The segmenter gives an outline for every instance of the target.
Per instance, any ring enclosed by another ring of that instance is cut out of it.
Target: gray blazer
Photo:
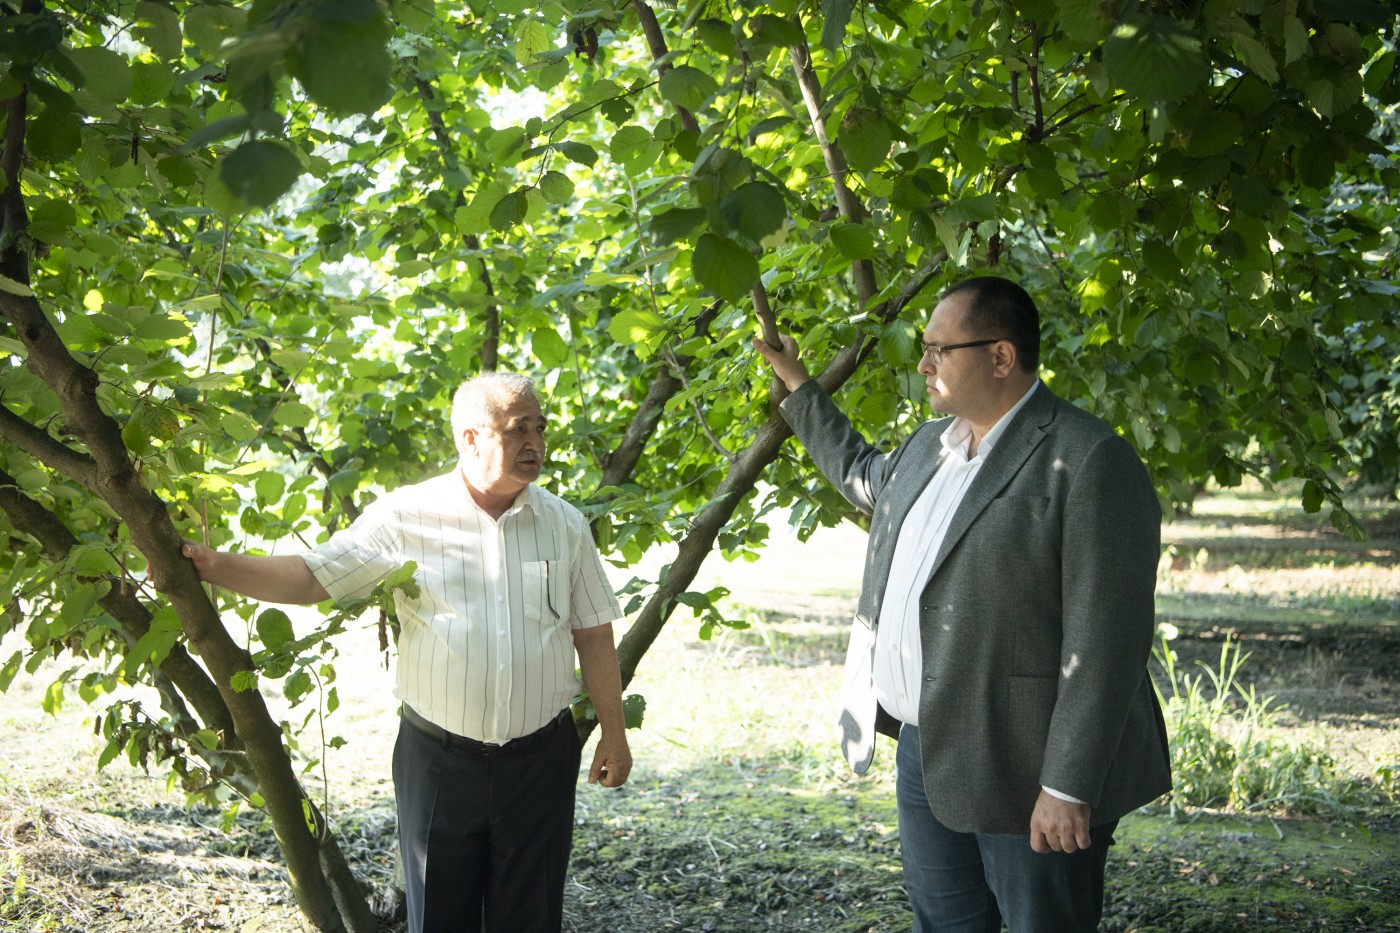
[[[919,603],[924,674],[918,720],[926,794],[939,822],[959,832],[1027,833],[1035,802],[1043,785],[1092,804],[1094,826],[1116,819],[1171,789],[1164,718],[1145,669],[1154,639],[1154,589],[1160,546],[1160,509],[1146,470],[1129,444],[1100,421],[1039,385],[990,453],[953,518]],[[865,771],[873,757],[875,730],[895,736],[897,725],[876,703],[871,676],[874,635],[900,525],[936,468],[949,418],[924,423],[896,450],[885,454],[868,444],[813,379],[783,400],[781,411],[827,479],[871,519],[863,582],[848,649],[841,724],[843,753],[857,774]]]

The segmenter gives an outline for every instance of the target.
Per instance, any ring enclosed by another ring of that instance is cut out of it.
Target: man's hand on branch
[[[799,359],[799,351],[796,343],[789,335],[779,335],[780,347],[776,349],[760,338],[755,340],[754,347],[772,368],[775,374],[784,384],[790,393],[811,378],[806,369]]]

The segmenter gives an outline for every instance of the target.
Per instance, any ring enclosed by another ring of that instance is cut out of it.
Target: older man
[[[1145,469],[1130,446],[1101,421],[1057,397],[1038,381],[1039,316],[1031,296],[1007,279],[987,276],[963,281],[944,292],[924,332],[920,365],[933,408],[953,417],[923,423],[898,449],[883,453],[865,442],[807,372],[790,337],[777,349],[755,345],[790,391],[780,409],[826,477],[855,505],[872,515],[864,578],[847,658],[843,751],[859,773],[872,761],[875,730],[897,737],[897,794],[902,858],[916,933],[995,933],[1004,922],[1012,932],[1069,933],[1096,929],[1101,913],[1106,854],[1119,818],[1171,788],[1164,719],[1145,671],[1153,637],[1155,570],[1159,554],[1160,511]]]
[[[466,381],[455,395],[451,420],[460,462],[453,471],[382,496],[350,527],[306,555],[260,557],[216,551],[190,542],[184,548],[203,580],[261,600],[302,604],[364,597],[385,576],[408,560],[416,562],[417,597],[396,596],[400,628],[396,694],[403,704],[393,768],[411,933],[544,933],[561,929],[564,881],[572,840],[575,787],[582,753],[569,708],[577,689],[575,654],[602,730],[588,779],[613,788],[625,782],[632,767],[622,712],[620,679],[611,622],[622,615],[583,517],[576,509],[535,485],[544,462],[546,422],[532,382],[521,375],[488,374]]]

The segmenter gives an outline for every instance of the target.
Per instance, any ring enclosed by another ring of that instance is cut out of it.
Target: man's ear
[[[994,345],[993,350],[994,354],[995,376],[1005,378],[1017,368],[1017,350],[1014,344],[1008,340],[1001,340]]]
[[[468,427],[462,430],[457,439],[459,451],[465,453],[475,448],[477,433],[476,428]]]

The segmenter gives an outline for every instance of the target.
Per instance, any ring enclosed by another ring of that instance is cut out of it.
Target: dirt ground
[[[898,871],[898,837],[892,794],[892,746],[885,746],[865,780],[847,775],[829,741],[845,628],[858,580],[859,535],[839,531],[819,537],[825,556],[816,564],[808,551],[752,564],[716,564],[696,588],[722,581],[748,606],[766,607],[751,629],[704,642],[678,629],[659,642],[634,688],[651,698],[647,724],[633,741],[639,764],[629,785],[615,792],[582,786],[564,927],[571,933],[656,933],[660,931],[883,933],[910,927]],[[54,718],[38,709],[49,677],[19,678],[0,702],[0,933],[105,933],[184,930],[309,931],[292,901],[271,832],[245,810],[226,833],[218,810],[188,806],[163,780],[119,761],[97,773],[93,710],[74,699]],[[1384,523],[1362,550],[1325,532],[1273,525],[1202,520],[1174,528],[1181,555],[1166,571],[1160,614],[1181,630],[1173,645],[1183,667],[1214,666],[1230,637],[1250,653],[1243,680],[1276,699],[1287,728],[1367,767],[1387,760],[1400,769],[1400,536]],[[1389,806],[1326,822],[1157,810],[1125,819],[1110,861],[1105,931],[1400,930],[1400,849],[1394,800]],[[350,646],[338,661],[343,705],[332,728],[351,743],[333,758],[331,782],[337,831],[357,873],[391,904],[393,817],[387,761],[394,721],[391,682],[373,648]],[[1290,554],[1323,548],[1325,559],[1257,558],[1261,542],[1292,541]],[[1286,576],[1293,562],[1301,574],[1322,566],[1326,587]],[[1369,575],[1358,586],[1340,586],[1356,568]],[[783,589],[780,580],[822,581]],[[1322,597],[1295,598],[1308,585]],[[385,932],[403,928],[386,916]]]

